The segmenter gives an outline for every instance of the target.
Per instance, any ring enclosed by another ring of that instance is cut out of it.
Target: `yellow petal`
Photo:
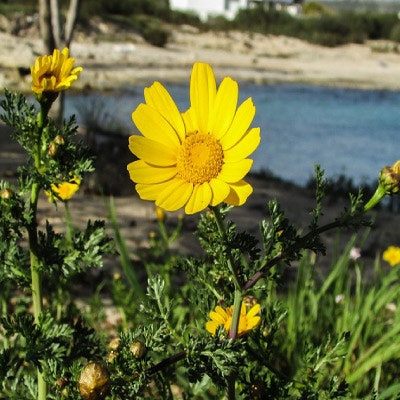
[[[146,200],[155,201],[160,193],[161,192],[170,185],[170,180],[165,182],[154,184],[143,184],[139,183],[135,185],[135,188],[139,195],[142,200]]]
[[[196,116],[193,110],[193,108],[189,108],[187,111],[182,114],[182,117],[186,128],[186,132],[189,133],[197,132],[198,128],[196,125]]]
[[[166,120],[172,125],[175,131],[178,135],[181,142],[185,137],[185,126],[183,122],[181,114],[172,98],[169,93],[160,82],[154,82],[152,86],[144,89],[144,96],[147,104],[156,109],[157,109],[164,118]]]
[[[215,312],[216,311],[211,311],[209,314],[211,320],[212,320],[219,324],[224,324],[227,318],[227,316],[225,317],[219,313]]]
[[[128,164],[127,169],[129,173],[131,180],[136,183],[146,183],[144,184],[160,183],[172,179],[176,174],[176,167],[158,167],[152,166],[141,160],[139,160]]]
[[[208,321],[206,324],[206,330],[213,335],[215,335],[217,329],[219,325],[217,324],[213,321]]]
[[[210,112],[210,118],[208,126],[208,132],[212,133],[217,140],[225,134],[232,123],[236,110],[239,93],[238,84],[232,78],[225,78],[221,83],[218,90],[213,109]]]
[[[224,150],[224,159],[226,163],[236,162],[243,159],[247,157],[257,148],[259,144],[261,139],[260,134],[260,128],[252,128],[241,140],[228,150]]]
[[[133,135],[129,137],[129,148],[134,155],[148,163],[158,166],[172,166],[176,164],[176,151],[170,147],[168,147],[163,144],[156,142],[145,137]]]
[[[190,102],[195,114],[195,124],[200,133],[207,133],[209,116],[210,112],[213,108],[216,94],[216,83],[214,74],[212,68],[208,64],[196,62],[193,67],[190,85]]]
[[[221,315],[224,319],[225,321],[228,317],[228,313],[220,306],[216,306],[215,308],[215,312]]]
[[[256,109],[251,98],[247,98],[239,107],[236,112],[235,116],[231,125],[226,133],[220,138],[220,142],[224,150],[226,150],[230,148],[238,142],[247,131],[254,118]]]
[[[156,201],[156,205],[168,211],[175,211],[181,208],[186,204],[192,193],[193,189],[193,184],[184,181],[180,179],[175,179],[168,182],[168,186],[165,187],[158,195]]]
[[[138,105],[138,106],[132,114],[132,119],[139,131],[147,138],[173,148],[180,145],[180,140],[178,134],[170,123],[162,116],[158,110],[144,103]]]
[[[260,308],[261,308],[260,304],[256,303],[258,304],[256,304],[251,308],[247,314],[248,319],[249,318],[253,317],[259,313],[260,312]]]
[[[187,203],[185,207],[185,212],[188,214],[193,214],[199,212],[203,210],[211,203],[212,193],[210,186],[206,181],[205,183],[194,186],[193,192]]]
[[[253,329],[254,328],[259,324],[261,319],[260,316],[253,316],[251,319],[247,318],[247,321],[246,328],[248,331]]]
[[[242,181],[232,184],[230,184],[231,191],[227,198],[225,200],[226,203],[234,206],[238,206],[243,205],[246,201],[249,195],[252,193],[253,189],[251,185],[246,182],[242,180]]]
[[[239,161],[231,163],[224,163],[219,174],[218,174],[217,178],[225,182],[230,183],[237,182],[241,180],[250,170],[254,160],[248,159],[244,159]]]
[[[209,182],[212,192],[211,206],[215,206],[223,202],[230,192],[230,187],[227,183],[222,181],[218,179],[213,179]]]

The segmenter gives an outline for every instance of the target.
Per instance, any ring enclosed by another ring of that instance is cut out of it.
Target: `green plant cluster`
[[[148,248],[131,259],[127,244],[119,229],[117,215],[112,198],[109,204],[109,215],[114,234],[114,241],[106,234],[104,221],[89,221],[82,230],[75,227],[69,213],[69,203],[65,202],[65,231],[57,232],[48,220],[40,226],[37,217],[39,192],[53,190],[54,185],[70,180],[72,175],[80,179],[94,168],[87,149],[76,138],[77,127],[73,118],[58,125],[47,116],[56,93],[44,92],[36,96],[38,103],[29,103],[23,95],[6,90],[0,118],[13,129],[13,137],[27,153],[26,163],[18,171],[18,183],[0,181],[0,305],[0,399],[14,400],[77,399],[92,400],[115,399],[217,399],[323,399],[372,398],[381,400],[395,398],[400,394],[398,359],[400,354],[400,315],[399,268],[385,270],[377,259],[372,272],[351,252],[361,246],[371,224],[367,212],[388,194],[398,193],[400,186],[399,164],[383,168],[376,192],[367,202],[361,191],[350,194],[347,205],[335,219],[329,222],[322,221],[328,183],[319,167],[315,169],[315,207],[311,212],[307,231],[294,226],[275,200],[268,202],[256,236],[240,229],[230,217],[231,206],[216,206],[199,215],[195,234],[201,247],[200,253],[186,256],[175,250],[173,245],[185,228],[185,218],[168,215],[160,209],[156,215],[159,230],[151,234]],[[117,248],[121,269],[120,274],[86,290],[85,307],[79,306],[75,283],[91,276],[91,270],[102,268],[105,255],[114,255]],[[360,231],[334,259],[331,268],[324,270],[319,263],[327,248],[321,233],[339,229]],[[229,329],[222,323],[213,336],[205,327],[217,305],[226,309],[234,304]],[[259,324],[249,330],[240,331],[240,306],[242,302],[246,305],[260,304]],[[107,289],[120,321],[115,327],[108,326],[101,291]],[[62,198],[56,198],[56,205],[60,207]],[[291,280],[286,273],[296,271]]]
[[[373,39],[374,40],[382,39],[393,40],[398,40],[398,32],[400,24],[396,13],[382,13],[347,11],[339,12],[322,12],[298,17],[294,17],[282,11],[258,9],[250,9],[248,10],[240,10],[232,24],[235,29],[251,31],[256,31],[265,34],[283,35],[290,36],[326,46],[335,46],[350,43],[363,43],[367,40]]]
[[[83,3],[78,19],[78,23],[83,24],[91,19],[94,14],[106,19],[117,23],[128,28],[136,31],[149,43],[158,47],[163,47],[167,44],[169,36],[169,30],[165,25],[171,18],[172,13],[169,8],[166,2],[150,0],[127,0],[123,1],[88,1]]]
[[[0,181],[0,243],[1,323],[0,378],[1,384],[0,399],[25,399],[37,397],[38,385],[33,378],[35,370],[53,384],[81,357],[90,357],[101,352],[100,342],[93,329],[86,325],[71,297],[71,284],[77,278],[103,265],[103,255],[113,251],[113,245],[106,234],[104,221],[89,221],[82,232],[69,225],[64,233],[56,232],[47,220],[45,226],[38,227],[37,214],[38,195],[42,191],[52,192],[52,186],[70,180],[72,175],[81,178],[85,172],[93,171],[92,160],[87,150],[75,139],[77,127],[72,118],[58,127],[47,115],[48,107],[42,104],[39,108],[34,104],[28,102],[23,95],[7,91],[0,105],[3,110],[0,119],[13,129],[13,138],[26,150],[27,156],[26,164],[21,166],[18,171],[19,176],[16,184]],[[43,308],[44,298],[49,307]],[[34,312],[29,311],[33,304]]]

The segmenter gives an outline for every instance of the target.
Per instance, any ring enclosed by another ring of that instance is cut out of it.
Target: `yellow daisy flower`
[[[47,55],[41,56],[36,59],[35,64],[31,68],[32,83],[31,87],[33,92],[38,95],[42,94],[44,92],[57,92],[68,89],[71,85],[78,77],[83,68],[81,67],[77,67],[73,68],[75,58],[69,57],[69,48],[64,48],[61,52],[57,49],[54,50],[52,55]]]
[[[206,323],[206,330],[215,336],[218,327],[223,326],[228,335],[231,326],[234,307],[233,305],[226,309],[219,306],[216,307],[215,310],[210,312],[209,315],[211,320]],[[246,314],[246,306],[245,302],[242,302],[238,330],[238,336],[241,336],[247,333],[254,328],[259,324],[261,319],[259,315],[260,309],[260,304],[254,304]]]
[[[212,68],[207,63],[194,63],[190,85],[190,107],[185,113],[180,113],[175,103],[165,88],[158,81],[144,90],[145,104],[140,104],[132,114],[133,121],[143,136],[134,135],[129,138],[129,148],[140,160],[130,163],[127,168],[132,181],[136,183],[136,189],[143,200],[155,201],[156,205],[168,211],[174,211],[184,207],[187,214],[199,212],[210,206],[215,206],[223,202],[236,206],[244,204],[252,191],[252,186],[243,179],[250,169],[253,161],[247,158],[257,147],[260,141],[260,128],[249,128],[255,114],[255,107],[250,97],[238,107],[238,83],[229,77],[225,77],[218,88]]]
[[[52,192],[47,191],[45,192],[51,202],[52,201],[55,193],[57,195],[57,199],[64,201],[70,200],[73,196],[79,189],[81,181],[79,178],[75,177],[68,182],[63,182],[57,185],[53,184],[51,186]]]
[[[400,264],[400,248],[395,246],[389,246],[383,253],[382,257],[384,261],[386,261],[393,267],[399,264]]]

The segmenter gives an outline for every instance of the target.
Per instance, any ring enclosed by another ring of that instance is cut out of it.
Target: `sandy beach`
[[[193,61],[205,61],[212,65],[218,78],[229,75],[239,82],[303,82],[326,85],[395,90],[400,90],[400,54],[394,50],[394,43],[370,42],[363,45],[352,44],[335,48],[326,48],[309,44],[296,39],[235,32],[225,33],[201,33],[190,27],[182,27],[174,30],[167,48],[159,48],[148,45],[138,35],[130,34],[111,42],[101,41],[92,36],[77,35],[71,46],[72,55],[76,58],[76,65],[84,66],[84,71],[74,86],[74,90],[88,89],[120,90],[130,84],[146,85],[154,81],[188,83]],[[130,160],[126,142],[122,156],[112,165],[97,164],[103,167],[97,177],[86,177],[86,189],[81,190],[71,202],[71,208],[75,224],[85,226],[87,219],[107,219],[108,213],[104,198],[95,193],[93,189],[101,180],[103,184],[109,182],[111,175],[122,190],[115,194],[115,201],[122,234],[126,238],[133,260],[137,255],[137,250],[149,246],[149,233],[157,228],[153,204],[139,199],[127,174],[126,165]],[[301,229],[306,230],[310,220],[309,213],[314,206],[313,194],[307,190],[288,183],[251,177],[254,193],[245,206],[234,209],[231,216],[241,230],[247,229],[257,235],[259,221],[268,218],[267,200],[277,199],[288,216]],[[35,36],[16,37],[2,32],[0,36],[0,86],[29,92],[30,77],[27,69],[42,52],[42,42]],[[362,246],[362,255],[369,263],[389,244],[400,245],[399,223],[400,216],[379,211],[373,230],[368,239]],[[21,149],[9,139],[9,131],[1,128],[0,155],[0,179],[14,179],[16,167],[23,161]],[[193,254],[200,249],[197,240],[193,235],[198,216],[185,218],[184,234],[174,246],[185,253]],[[59,230],[63,230],[63,212],[61,207],[57,210],[43,198],[39,204],[41,224],[47,219]],[[329,221],[337,216],[344,204],[338,203],[333,205],[328,203],[323,220]],[[331,256],[337,237],[334,231],[324,236]],[[340,235],[343,246],[351,235],[347,232]],[[169,221],[173,225],[177,213],[171,215]],[[118,263],[110,262],[111,268],[118,268]],[[108,229],[112,236],[111,224],[107,222]]]
[[[101,33],[111,35],[114,41],[99,40],[100,35],[77,33],[71,45],[71,53],[76,59],[76,64],[84,67],[84,71],[74,89],[87,88],[106,90],[124,89],[128,84],[147,85],[154,81],[187,83],[193,62],[202,61],[210,63],[213,67],[218,78],[229,75],[240,82],[249,81],[259,83],[282,82],[299,82],[325,85],[400,90],[400,58],[399,45],[391,42],[381,41],[369,41],[364,44],[352,44],[331,48],[315,45],[293,38],[233,31],[229,32],[201,32],[192,27],[185,26],[172,28],[169,41],[165,49],[151,46],[135,33],[118,31],[117,28],[99,22],[97,28]],[[34,33],[27,32],[24,36],[14,36],[0,31],[1,46],[0,53],[0,86],[24,90],[29,89],[29,75],[23,74],[34,61],[37,55],[42,54],[42,42]]]

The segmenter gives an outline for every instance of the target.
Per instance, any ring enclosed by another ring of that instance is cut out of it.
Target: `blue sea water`
[[[240,101],[252,96],[257,109],[253,126],[261,126],[262,142],[253,155],[254,163],[253,171],[268,171],[281,178],[303,185],[314,175],[314,164],[318,163],[325,171],[327,177],[334,178],[342,174],[353,179],[355,183],[371,183],[376,179],[380,170],[383,166],[392,164],[400,158],[400,93],[384,90],[368,90],[337,88],[298,84],[281,84],[265,85],[245,84],[240,86]],[[108,123],[113,122],[122,125],[127,134],[133,133],[134,129],[131,119],[131,113],[143,99],[143,88],[135,87],[117,95],[91,94],[84,98],[67,97],[67,112],[77,114],[78,122],[82,122],[83,112],[91,107]],[[188,86],[166,85],[179,107],[183,110],[188,107]]]

